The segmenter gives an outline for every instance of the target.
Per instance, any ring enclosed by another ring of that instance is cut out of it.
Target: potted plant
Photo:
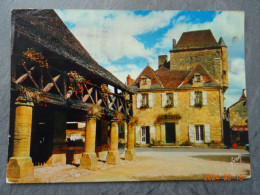
[[[233,134],[232,137],[232,148],[236,149],[238,147],[239,139],[238,135]]]

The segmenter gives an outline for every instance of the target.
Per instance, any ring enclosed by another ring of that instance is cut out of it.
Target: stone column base
[[[82,157],[80,161],[80,168],[83,168],[91,170],[96,170],[97,168],[97,162],[98,164],[96,153],[83,153]]]
[[[46,163],[48,166],[53,166],[66,165],[66,154],[52,154],[51,156]]]
[[[136,160],[136,154],[134,149],[127,149],[126,153],[125,154],[125,160],[132,161]]]
[[[119,164],[120,162],[120,156],[118,151],[109,151],[108,156],[107,154],[106,162],[109,164]]]
[[[7,176],[8,182],[23,183],[30,183],[34,182],[34,168],[31,157],[11,157],[7,165]]]

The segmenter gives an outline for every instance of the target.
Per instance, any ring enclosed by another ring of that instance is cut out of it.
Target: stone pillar
[[[8,181],[12,182],[23,183],[32,182],[34,175],[34,168],[30,154],[31,133],[32,123],[32,111],[34,105],[32,101],[29,101],[22,97],[18,97],[15,103],[16,107],[15,114],[14,137],[13,150],[13,157],[10,158],[7,167],[7,175]]]
[[[95,148],[96,130],[96,118],[88,117],[87,120],[86,124],[85,141],[85,152],[84,152],[80,161],[80,166],[81,168],[85,168],[91,170],[96,170],[97,168],[97,157],[95,152]]]
[[[130,124],[128,124],[128,128],[127,141],[127,150],[125,156],[125,160],[127,160],[132,161],[136,159],[136,156],[134,148],[134,125]]]
[[[110,149],[106,159],[106,162],[109,164],[119,164],[120,160],[120,157],[118,149],[118,125],[116,121],[112,121],[111,127],[110,138]]]

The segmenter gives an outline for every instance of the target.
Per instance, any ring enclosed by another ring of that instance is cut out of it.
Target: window
[[[202,106],[202,92],[198,91],[195,91],[195,106]]]
[[[162,107],[164,108],[168,108],[177,107],[178,105],[178,101],[177,92],[172,92],[174,93],[162,93]]]
[[[197,82],[201,82],[201,76],[199,75],[195,75],[195,81]]]
[[[192,143],[209,143],[211,142],[210,133],[210,126],[209,124],[205,124],[203,125],[189,125],[189,141]]]
[[[142,78],[142,85],[147,85],[147,78]]]
[[[199,143],[203,142],[204,138],[204,126],[202,125],[195,125],[195,137],[196,135],[195,139],[196,137],[196,142]]]
[[[142,94],[141,107],[144,106],[148,106],[148,94]]]
[[[139,93],[137,95],[137,108],[152,108],[153,106],[153,94],[151,93],[147,93],[143,94]]]
[[[172,107],[173,103],[173,94],[171,93],[167,93],[166,96],[166,106],[169,105],[171,105]]]

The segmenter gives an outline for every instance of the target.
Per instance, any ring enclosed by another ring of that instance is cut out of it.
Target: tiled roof
[[[199,30],[201,31],[196,31],[184,32],[173,50],[176,49],[194,47],[207,47],[220,46],[215,39],[211,31],[212,30]]]
[[[246,89],[243,89],[242,94],[238,101],[231,105],[228,109],[234,106],[240,102],[244,100],[246,100],[247,96],[246,95]]]
[[[151,83],[152,85],[157,84],[161,85],[162,87],[162,84],[160,80],[153,69],[152,69],[148,64],[145,68],[134,82],[132,85],[133,86],[137,85],[140,81],[142,76],[146,76],[151,79]]]
[[[171,88],[178,87],[189,73],[190,73],[190,71],[178,70],[171,70],[165,67],[160,67],[156,72],[162,83],[165,88]]]
[[[207,72],[203,67],[201,64],[197,63],[196,67],[195,65],[194,67],[195,67],[190,73],[190,75],[189,73],[185,79],[184,78],[183,85],[184,85],[191,81],[191,80],[194,76],[194,74],[198,72],[199,73],[202,75],[204,82],[209,83],[214,82],[214,80]]]
[[[146,67],[134,82],[132,86],[136,86],[140,81],[142,76],[146,76],[150,78],[152,81],[152,85],[156,86],[161,86],[165,88],[175,88],[179,87],[186,88],[192,87],[191,82],[193,78],[195,73],[197,73],[197,72],[201,74],[205,83],[204,82],[204,86],[212,87],[216,87],[217,85],[215,81],[199,63],[195,63],[193,67],[195,67],[192,71],[186,70],[171,70],[163,66],[158,69],[155,71],[149,66]],[[154,88],[151,85],[151,89]]]

